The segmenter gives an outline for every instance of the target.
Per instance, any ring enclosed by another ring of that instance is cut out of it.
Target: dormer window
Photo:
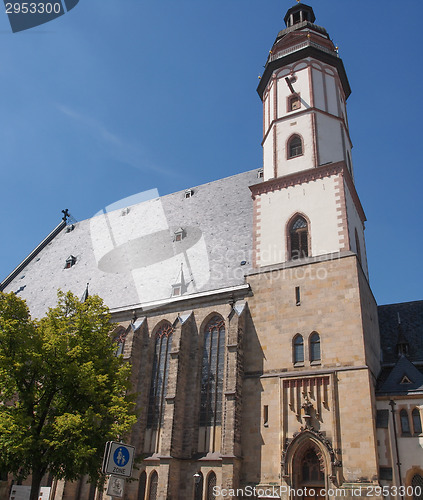
[[[264,177],[264,173],[263,169],[259,169],[257,173],[257,178],[262,178]]]
[[[187,198],[191,198],[193,196],[194,192],[192,189],[189,189],[185,191],[184,197]]]
[[[173,285],[172,286],[172,296],[177,297],[175,296],[180,296],[182,292],[182,288],[181,284],[175,284]]]
[[[65,269],[68,269],[74,266],[76,262],[76,257],[75,257],[72,255],[70,255],[66,260],[65,265]]]
[[[174,233],[174,241],[177,242],[182,241],[185,235],[185,233],[184,229],[180,228],[178,228]]]

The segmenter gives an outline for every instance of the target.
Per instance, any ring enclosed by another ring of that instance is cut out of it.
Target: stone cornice
[[[262,194],[279,190],[309,182],[314,181],[335,175],[341,175],[344,179],[355,204],[362,223],[367,220],[350,174],[344,161],[340,162],[327,164],[317,167],[297,172],[284,176],[267,180],[249,187],[252,193],[253,198]]]

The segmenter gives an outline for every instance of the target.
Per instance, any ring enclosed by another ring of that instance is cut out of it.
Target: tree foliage
[[[0,293],[0,468],[21,477],[32,475],[32,496],[38,493],[39,483],[43,475],[48,472],[59,478],[73,480],[86,473],[93,479],[97,480],[105,441],[115,440],[129,431],[135,420],[133,403],[128,395],[130,372],[130,365],[124,362],[121,356],[116,357],[116,346],[111,337],[110,314],[98,296],[90,297],[82,304],[73,294],[59,292],[57,307],[50,309],[45,317],[38,321],[32,320],[25,302],[14,295]]]

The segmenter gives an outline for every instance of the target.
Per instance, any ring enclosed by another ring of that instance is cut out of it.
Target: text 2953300
[[[7,14],[58,14],[62,12],[62,7],[61,3],[55,2],[42,2],[26,2],[20,3],[16,2],[14,3],[10,2],[5,4]]]

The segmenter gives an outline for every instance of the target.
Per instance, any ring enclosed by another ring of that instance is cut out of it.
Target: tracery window
[[[116,348],[115,355],[118,356],[123,354],[124,352],[125,343],[126,335],[126,331],[122,329],[122,331],[116,336],[114,340],[116,343]]]
[[[168,323],[164,323],[159,329],[156,334],[155,349],[149,399],[147,423],[147,428],[157,429],[161,427],[164,417],[164,405],[167,389],[167,385],[169,366],[170,353],[172,344],[173,327]]]
[[[415,474],[412,479],[411,481],[411,485],[413,489],[413,499],[416,500],[422,500],[423,496],[423,477],[419,474]]]
[[[213,471],[208,477],[207,486],[207,500],[215,500],[216,497],[214,491],[214,487],[215,488],[217,483],[216,479],[216,475]]]
[[[145,496],[146,482],[146,473],[147,472],[143,471],[140,476],[139,480],[138,495],[138,500],[144,500]]]
[[[303,337],[299,334],[294,337],[293,346],[293,360],[294,364],[297,363],[303,363],[304,361],[304,342]]]
[[[225,327],[223,319],[219,316],[214,316],[205,328],[201,383],[200,423],[200,426],[212,426],[221,425],[222,421],[222,403],[223,383],[224,363],[225,341]]]
[[[321,359],[320,341],[320,337],[318,333],[317,332],[313,332],[310,337],[310,362],[316,361],[320,361]]]
[[[156,471],[154,471],[151,476],[150,483],[148,500],[157,500],[158,484],[158,475]]]
[[[308,248],[308,226],[307,222],[304,217],[298,215],[291,223],[289,231],[289,235],[290,259],[294,260],[297,259],[306,257],[309,255]]]
[[[421,434],[422,432],[422,428],[420,412],[418,408],[414,408],[412,412],[413,430],[415,435],[416,434]]]
[[[321,470],[320,466],[320,462],[316,453],[314,449],[309,449],[305,454],[301,465],[301,472],[302,484],[313,483],[324,481],[324,474]]]
[[[288,144],[288,159],[290,159],[299,156],[303,154],[303,147],[302,140],[300,136],[296,134],[295,134],[289,139]]]
[[[410,429],[408,413],[405,409],[402,409],[400,412],[400,418],[402,434],[410,434]]]

